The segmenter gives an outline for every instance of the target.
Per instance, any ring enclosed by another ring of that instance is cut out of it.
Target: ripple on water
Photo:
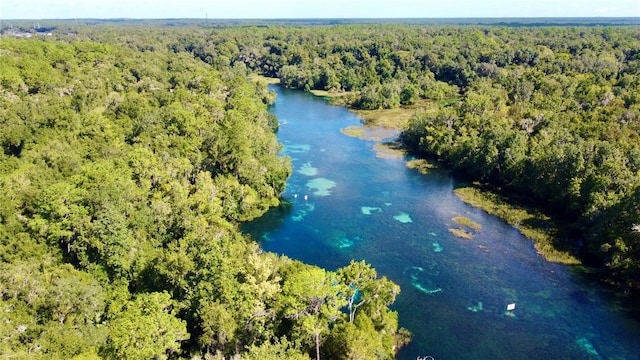
[[[358,236],[352,236],[341,230],[334,230],[328,237],[328,244],[333,247],[339,250],[347,250],[352,247],[358,242],[363,239]]]
[[[283,150],[283,152],[287,154],[296,153],[301,153],[310,151],[311,147],[311,145],[307,144],[285,144]]]
[[[344,237],[336,240],[336,245],[339,249],[343,249],[352,247],[354,243],[354,241],[346,237]]]
[[[303,209],[300,209],[295,212],[291,217],[293,221],[299,222],[303,220],[307,215],[315,209],[315,205],[311,203],[305,203]]]
[[[595,356],[599,356],[600,355],[593,345],[587,338],[583,337],[582,337],[576,341],[580,348],[584,350],[587,354]]]
[[[409,276],[411,280],[411,284],[417,289],[426,294],[434,294],[442,291],[443,289],[434,284],[431,277],[438,274],[438,271],[434,270],[435,266],[435,263],[430,265],[430,271],[426,271],[423,267],[418,266],[414,266],[407,269]]]

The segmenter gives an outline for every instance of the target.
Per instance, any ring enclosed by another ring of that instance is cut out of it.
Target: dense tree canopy
[[[73,35],[31,39],[3,38],[0,44],[0,252],[0,354],[21,358],[188,358],[195,357],[224,358],[237,355],[252,359],[317,357],[321,353],[335,353],[328,338],[358,349],[360,345],[340,331],[338,325],[350,322],[346,310],[348,288],[335,273],[262,252],[258,245],[241,235],[237,224],[263,214],[270,207],[277,206],[291,169],[272,130],[278,126],[267,112],[267,104],[274,99],[265,86],[248,81],[248,72],[243,67],[212,66],[185,52],[174,52],[159,32],[124,29],[114,32],[104,29]],[[379,310],[386,318],[356,329],[380,340],[374,350],[390,359],[398,325],[394,313],[387,308],[399,291],[385,279],[370,279],[380,282],[386,300]],[[169,38],[178,41],[183,31],[176,30]]]

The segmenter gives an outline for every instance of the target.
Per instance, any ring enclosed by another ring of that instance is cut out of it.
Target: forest
[[[241,234],[237,226],[277,205],[292,167],[275,138],[276,121],[266,110],[273,97],[264,86],[249,80],[247,68],[213,67],[185,52],[176,53],[160,42],[161,33],[151,42],[134,39],[144,32],[127,30],[112,39],[92,39],[81,34],[23,39],[3,37],[0,43],[0,189],[0,354],[6,358],[59,359],[118,358],[125,359],[228,358],[236,356],[248,359],[391,358],[409,335],[398,327],[397,314],[388,308],[401,289],[365,263],[354,261],[333,272],[261,251],[257,243]],[[108,35],[108,28],[96,32]]]
[[[332,272],[262,251],[258,244],[240,233],[239,225],[278,205],[292,167],[275,138],[279,122],[266,111],[274,98],[264,85],[249,80],[251,73],[280,79],[282,86],[304,90],[322,90],[340,95],[343,103],[355,109],[416,108],[415,113],[399,136],[404,148],[433,158],[482,185],[544,209],[571,228],[571,235],[559,240],[578,251],[583,260],[604,270],[606,279],[625,293],[640,290],[640,32],[637,27],[577,26],[521,26],[352,24],[325,26],[146,26],[57,24],[26,39],[6,27],[0,43],[0,251],[0,353],[19,358],[134,358],[353,359],[389,359],[411,337],[406,330],[398,328],[397,314],[389,308],[401,289],[366,263],[354,261]]]

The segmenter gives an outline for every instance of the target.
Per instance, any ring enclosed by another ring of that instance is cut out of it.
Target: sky
[[[114,0],[0,0],[0,19],[63,19],[86,18],[189,18],[234,19],[307,18],[408,18],[495,17],[640,17],[640,0],[311,0]]]

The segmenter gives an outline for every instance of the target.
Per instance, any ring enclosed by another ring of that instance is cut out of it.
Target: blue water
[[[244,227],[265,249],[332,270],[347,265],[351,259],[368,261],[378,271],[401,286],[402,291],[393,307],[399,314],[400,325],[413,332],[413,341],[399,352],[397,359],[413,359],[430,356],[437,360],[489,359],[638,359],[640,352],[640,323],[623,310],[619,300],[602,287],[571,267],[548,263],[536,253],[530,241],[499,219],[461,202],[453,192],[456,182],[445,170],[433,170],[426,176],[405,167],[406,159],[378,159],[373,149],[374,142],[345,136],[338,130],[361,123],[360,119],[344,108],[331,105],[306,93],[273,87],[278,94],[273,111],[280,120],[279,140],[284,144],[284,153],[292,158],[294,170],[284,195],[292,205],[274,210]],[[448,229],[461,227],[451,219],[462,215],[481,225],[470,240],[453,236]],[[507,311],[508,304],[515,304],[515,310]]]

